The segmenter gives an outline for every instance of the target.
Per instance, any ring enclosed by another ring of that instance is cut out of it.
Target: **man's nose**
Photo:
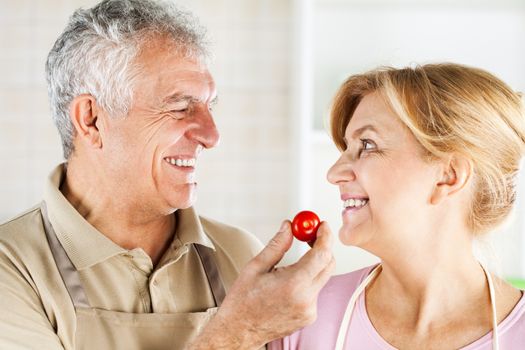
[[[355,181],[356,177],[353,166],[353,162],[346,158],[343,154],[332,166],[327,173],[327,179],[330,183],[334,185],[338,185],[342,183],[350,181]]]
[[[187,133],[187,137],[194,140],[203,145],[206,149],[212,148],[217,145],[220,139],[220,135],[218,130],[216,126],[212,115],[210,111],[206,110],[201,112],[196,119],[195,123],[192,127],[188,129]]]

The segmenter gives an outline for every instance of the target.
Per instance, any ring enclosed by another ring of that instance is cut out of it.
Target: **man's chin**
[[[194,201],[190,201],[192,202],[183,203],[185,204],[180,204],[177,209],[186,209],[192,207],[194,205]]]
[[[186,193],[171,193],[169,197],[167,198],[167,202],[170,208],[174,211],[181,209],[186,209],[194,205],[196,201],[196,195],[195,191],[191,191]]]

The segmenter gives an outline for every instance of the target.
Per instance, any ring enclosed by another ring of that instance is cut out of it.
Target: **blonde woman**
[[[331,117],[332,136],[342,155],[328,172],[328,180],[339,188],[344,208],[339,236],[343,244],[360,247],[380,257],[380,264],[331,279],[319,296],[317,321],[286,338],[270,344],[270,349],[476,349],[525,349],[525,299],[522,292],[487,271],[476,259],[472,252],[473,241],[500,224],[511,211],[515,198],[515,180],[519,163],[525,152],[525,114],[520,96],[499,79],[482,70],[454,64],[434,64],[402,69],[385,68],[350,77],[341,87],[335,99]]]

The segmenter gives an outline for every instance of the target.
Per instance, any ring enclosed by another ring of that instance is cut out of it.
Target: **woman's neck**
[[[382,271],[367,291],[367,298],[376,301],[396,315],[403,315],[403,322],[416,333],[425,332],[436,325],[436,320],[446,320],[455,313],[465,311],[465,305],[471,305],[473,301],[480,302],[490,310],[489,297],[486,278],[484,271],[472,252],[473,234],[466,228],[448,218],[444,220],[439,230],[431,232],[419,230],[417,236],[380,255],[382,259]]]
[[[413,264],[410,260],[393,262],[383,261],[382,270],[374,283],[368,289],[367,298],[384,301],[385,306],[394,314],[403,316],[404,323],[417,333],[426,332],[436,324],[436,320],[445,320],[455,313],[465,309],[465,305],[475,303],[482,306],[481,309],[486,309],[490,302],[485,274],[481,266],[472,255],[467,255],[453,259],[427,260],[415,259]]]

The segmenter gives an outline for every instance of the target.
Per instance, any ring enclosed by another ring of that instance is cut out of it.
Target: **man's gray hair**
[[[53,119],[59,131],[62,141],[64,157],[68,159],[73,151],[73,141],[75,131],[69,115],[70,104],[75,97],[82,94],[90,94],[96,99],[98,104],[112,116],[124,117],[128,114],[133,94],[134,80],[140,72],[140,68],[134,60],[138,53],[142,44],[154,35],[171,39],[178,53],[191,57],[205,60],[208,56],[205,28],[199,25],[194,16],[177,8],[173,4],[148,0],[105,0],[90,9],[77,9],[71,17],[64,31],[56,41],[48,56],[46,64],[46,76]]]

